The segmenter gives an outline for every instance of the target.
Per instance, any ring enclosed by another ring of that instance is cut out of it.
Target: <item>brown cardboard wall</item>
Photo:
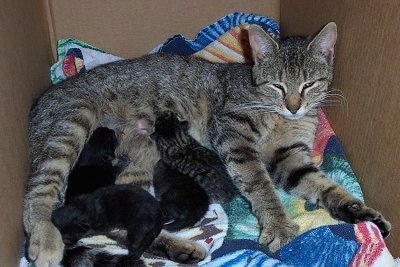
[[[315,0],[304,0],[298,1],[282,0],[281,5],[281,29],[284,35],[299,34],[311,34],[317,32],[326,22],[335,21],[338,25],[339,38],[336,48],[336,71],[333,86],[342,90],[348,102],[348,112],[342,112],[340,108],[328,109],[329,118],[341,140],[346,153],[355,172],[360,181],[367,203],[380,210],[393,223],[393,230],[387,241],[388,246],[392,254],[397,258],[400,254],[400,164],[400,55],[399,51],[400,43],[400,2],[387,0],[370,0],[366,1],[348,0],[331,1]]]
[[[0,209],[1,213],[0,226],[0,266],[17,266],[22,243],[23,232],[22,227],[22,206],[25,182],[28,172],[27,130],[29,109],[34,97],[49,84],[49,76],[48,72],[51,57],[48,37],[41,5],[34,1],[12,0],[1,1],[0,22],[0,79],[1,83],[0,90],[0,153]]]
[[[160,1],[156,0],[136,1],[124,1],[113,4],[108,1],[84,0],[86,1],[74,0],[67,1],[61,0],[48,1],[48,16],[53,23],[52,32],[53,44],[58,39],[71,37],[80,39],[116,55],[124,57],[132,57],[146,54],[156,46],[176,34],[183,34],[188,38],[195,38],[194,34],[204,27],[231,12],[252,12],[270,16],[279,21],[279,0],[223,0],[219,1],[209,0],[198,1],[176,0]]]

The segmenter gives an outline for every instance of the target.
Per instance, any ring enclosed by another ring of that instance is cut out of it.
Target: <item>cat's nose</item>
[[[288,110],[293,114],[296,114],[299,109],[300,109],[301,105],[301,99],[300,95],[291,93],[287,97],[286,95],[285,101],[285,105]]]
[[[287,108],[292,114],[296,114],[299,109],[299,107],[287,107]]]

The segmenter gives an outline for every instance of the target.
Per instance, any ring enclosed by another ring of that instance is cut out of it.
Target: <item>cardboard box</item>
[[[55,58],[56,39],[68,37],[78,38],[112,53],[124,57],[132,57],[147,53],[155,46],[174,34],[181,33],[191,38],[200,29],[233,11],[250,12],[269,16],[280,22],[282,34],[314,34],[328,21],[335,21],[338,26],[339,38],[336,48],[336,76],[333,86],[342,90],[348,102],[348,110],[344,112],[337,108],[327,110],[331,122],[342,142],[351,164],[359,178],[368,204],[382,211],[393,224],[393,231],[387,242],[390,251],[397,258],[400,254],[400,202],[399,197],[400,111],[400,54],[398,50],[400,39],[400,16],[399,5],[396,1],[384,0],[371,0],[367,1],[347,0],[332,1],[326,0],[268,0],[264,1],[250,0],[196,1],[174,0],[120,1],[116,2],[88,0],[84,1],[73,0],[67,1],[58,0],[38,1],[7,0],[2,2],[0,14],[0,137],[0,205],[1,209],[0,230],[0,266],[17,266],[23,239],[22,216],[22,203],[26,181],[29,171],[27,132],[29,109],[35,98],[49,86],[49,69]]]

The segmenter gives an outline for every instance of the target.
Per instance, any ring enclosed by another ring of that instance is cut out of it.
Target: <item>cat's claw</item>
[[[384,238],[390,234],[391,226],[390,222],[383,217],[381,213],[365,205],[362,201],[356,200],[352,200],[347,202],[346,202],[341,205],[336,209],[331,211],[333,217],[343,220],[350,223],[356,223],[362,221],[369,221],[375,224],[379,229],[381,233]]]
[[[61,262],[63,255],[64,246],[61,235],[57,228],[50,222],[38,222],[34,228],[29,238],[29,246],[27,251],[29,259],[34,262],[36,267],[56,267]]]
[[[267,247],[268,247],[269,251],[273,253],[280,249],[282,247],[296,237],[299,231],[299,226],[288,218],[281,220],[275,220],[274,222],[270,222],[262,228],[261,234],[259,238],[259,243]]]

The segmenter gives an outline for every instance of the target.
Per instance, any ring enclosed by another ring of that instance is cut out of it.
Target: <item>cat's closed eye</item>
[[[305,83],[302,87],[303,90],[309,88],[315,84],[315,81],[311,82],[309,82]]]
[[[272,84],[272,86],[276,87],[278,89],[282,90],[284,93],[284,89],[283,85],[276,83]]]

